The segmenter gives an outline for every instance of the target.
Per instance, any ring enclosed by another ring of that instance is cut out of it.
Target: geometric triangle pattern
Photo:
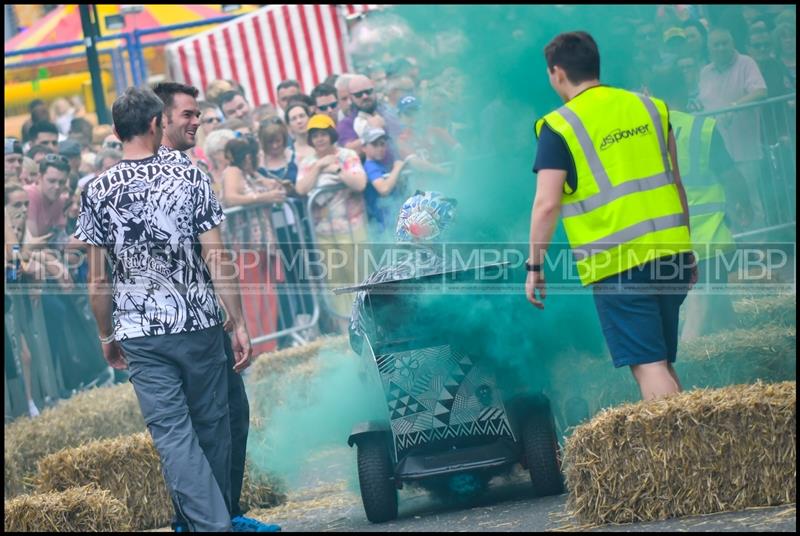
[[[396,444],[399,454],[404,450],[422,444],[438,440],[469,436],[503,436],[513,438],[510,427],[506,418],[503,417],[484,421],[477,421],[446,427],[437,427],[433,429],[396,435]]]
[[[469,356],[455,350],[449,345],[437,346],[375,356],[375,360],[382,381],[397,454],[410,447],[439,439],[478,435],[504,436],[513,437],[501,402],[495,394],[496,380],[493,373],[475,364]],[[493,395],[491,401],[477,399],[476,388],[483,385],[489,386]]]
[[[397,419],[423,412],[427,410],[423,404],[401,387],[394,383],[390,383],[390,389],[387,398],[387,402],[391,420]]]

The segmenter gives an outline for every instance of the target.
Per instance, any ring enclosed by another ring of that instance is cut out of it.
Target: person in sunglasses
[[[338,121],[339,111],[339,105],[336,87],[323,83],[315,87],[311,92],[311,96],[314,101],[316,108],[319,113],[324,114],[331,118],[335,125]]]
[[[200,125],[196,133],[196,144],[194,149],[194,153],[198,160],[207,162],[207,158],[203,149],[205,145],[205,141],[210,133],[220,127],[223,119],[222,113],[218,106],[212,102],[208,101],[200,101],[197,103],[200,111]]]
[[[362,155],[364,151],[361,139],[367,128],[381,128],[385,130],[391,139],[395,139],[399,132],[399,125],[394,121],[388,121],[385,113],[384,106],[379,104],[374,87],[374,81],[363,75],[356,75],[351,80],[349,84],[351,99],[358,112],[353,122],[353,128],[359,139],[345,146],[355,150]],[[389,168],[393,165],[397,152],[397,148],[390,144],[382,163]]]

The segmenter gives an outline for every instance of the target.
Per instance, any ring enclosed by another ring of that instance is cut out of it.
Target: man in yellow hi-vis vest
[[[582,284],[593,285],[595,303],[615,367],[630,366],[644,400],[653,399],[682,390],[672,365],[676,358],[679,308],[697,275],[691,250],[687,201],[677,167],[674,137],[670,134],[667,108],[663,101],[599,84],[600,60],[595,40],[586,32],[571,32],[558,35],[544,48],[550,84],[566,104],[535,123],[538,144],[536,163],[537,185],[531,218],[530,253],[526,291],[529,301],[541,310],[546,293],[542,265],[560,212]]]

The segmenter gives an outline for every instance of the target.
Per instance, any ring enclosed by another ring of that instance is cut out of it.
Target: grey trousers
[[[224,348],[227,358],[228,393],[229,415],[232,448],[231,453],[230,483],[231,489],[230,514],[231,518],[242,515],[240,500],[243,483],[247,442],[249,430],[249,404],[243,380],[241,374],[234,371],[235,358],[230,335],[226,333],[224,337]],[[179,510],[176,506],[173,524],[187,524],[181,516]]]
[[[143,416],[161,458],[162,470],[174,504],[193,532],[208,531],[230,531],[230,485],[231,441],[228,407],[227,360],[224,349],[222,324],[212,328],[186,333],[129,339],[121,343]]]

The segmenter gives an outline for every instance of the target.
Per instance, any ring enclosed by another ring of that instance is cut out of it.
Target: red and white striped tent
[[[283,80],[294,79],[299,82],[304,93],[308,93],[330,74],[347,72],[352,65],[346,51],[347,35],[346,20],[382,6],[374,5],[315,5],[271,5],[232,20],[209,31],[167,45],[166,52],[170,77],[174,80],[196,86],[202,92],[209,82],[215,79],[234,79],[243,86],[249,102],[255,106],[269,102],[276,105],[276,86]]]

